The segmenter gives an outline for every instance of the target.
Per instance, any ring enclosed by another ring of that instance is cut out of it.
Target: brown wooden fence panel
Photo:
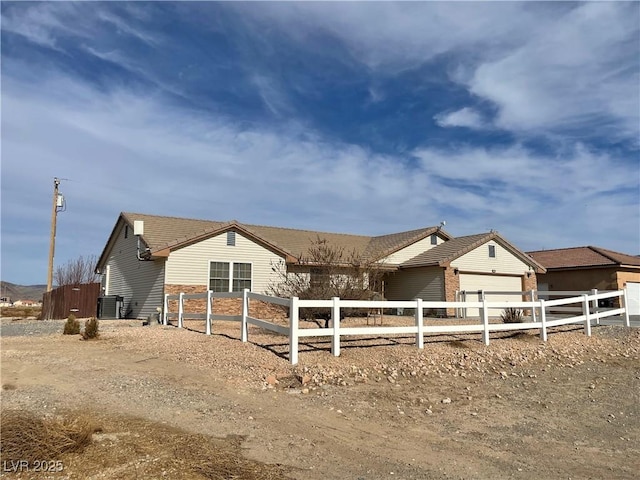
[[[62,286],[44,294],[43,298],[42,319],[62,319],[67,318],[70,314],[74,314],[78,318],[83,318],[96,316],[97,312],[97,304],[101,289],[101,283],[90,283],[92,284],[68,285]]]

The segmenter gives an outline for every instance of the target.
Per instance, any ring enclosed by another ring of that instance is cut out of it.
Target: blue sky
[[[640,254],[640,4],[635,2],[569,3],[540,2],[504,3],[332,3],[6,2],[2,2],[2,193],[1,280],[24,284],[46,283],[53,177],[60,177],[68,209],[58,215],[56,266],[82,255],[100,254],[120,211],[126,211],[374,235],[447,223],[446,229],[456,237],[495,229],[522,250],[595,245],[632,254]]]

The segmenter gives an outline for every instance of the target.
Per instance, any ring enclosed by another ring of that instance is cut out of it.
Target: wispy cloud
[[[640,126],[640,58],[638,52],[640,4],[633,2],[591,2],[572,4],[499,2],[470,4],[428,2],[424,3],[377,3],[368,5],[365,11],[357,3],[335,4],[302,3],[264,4],[249,8],[244,5],[233,6],[255,22],[277,23],[295,41],[307,44],[309,48],[321,49],[323,44],[315,43],[319,32],[329,32],[344,43],[353,57],[376,71],[395,72],[416,68],[444,54],[451,62],[452,79],[459,82],[478,98],[492,103],[497,109],[495,127],[521,134],[554,134],[561,130],[587,129],[589,135],[597,135],[604,125],[608,134],[617,132],[619,137],[636,143]],[[474,120],[460,126],[475,126]],[[468,120],[468,110],[460,114]]]
[[[480,64],[468,83],[473,94],[493,101],[499,108],[496,125],[507,130],[544,132],[591,127],[606,128],[606,135],[618,130],[621,137],[636,138],[640,129],[640,58],[638,54],[638,42],[640,38],[639,9],[638,3],[583,3],[562,17],[547,22],[541,34],[499,59]]]
[[[638,77],[638,3],[373,3],[365,5],[354,3],[175,3],[171,19],[174,36],[169,43],[159,20],[169,21],[164,8],[153,2],[137,4],[29,3],[3,3],[3,43],[2,116],[2,271],[19,275],[27,261],[46,267],[51,179],[55,176],[72,179],[62,184],[70,208],[59,218],[57,262],[100,251],[118,214],[122,210],[358,233],[382,234],[446,221],[452,234],[463,235],[495,228],[523,249],[593,244],[639,254]],[[57,50],[44,58],[43,47]],[[30,242],[26,253],[22,240]]]
[[[591,221],[593,208],[604,211],[598,195],[613,191],[617,207],[606,210],[610,217],[599,219],[602,229],[596,230],[590,243],[606,244],[606,226],[621,222],[638,226],[637,198],[632,190],[637,184],[617,158],[594,153],[577,143],[564,163],[553,157],[537,155],[520,146],[502,149],[464,148],[457,152],[423,148],[412,153],[419,164],[410,168],[404,159],[395,156],[376,154],[354,145],[333,143],[312,132],[246,128],[175,107],[158,98],[119,91],[105,93],[63,77],[51,77],[27,94],[11,79],[4,84],[3,126],[9,134],[3,142],[3,205],[8,199],[19,215],[23,204],[29,206],[28,192],[40,192],[43,203],[48,196],[46,179],[55,175],[70,178],[76,182],[65,185],[70,207],[60,229],[61,260],[75,255],[71,232],[82,228],[88,217],[96,227],[82,234],[91,251],[99,251],[119,210],[129,210],[224,220],[234,218],[247,222],[377,234],[436,223],[445,217],[455,234],[466,234],[493,228],[512,230],[530,227],[531,231],[518,245],[535,249],[545,243],[552,225],[556,244],[569,245],[581,242],[582,227]],[[25,174],[21,158],[34,158],[39,174],[30,176]],[[619,244],[631,251],[635,240],[632,227]],[[26,145],[19,140],[26,128],[36,142]],[[46,225],[46,209],[41,210],[39,223]],[[21,184],[5,192],[4,184]],[[44,242],[39,250],[44,258]],[[607,171],[606,179],[598,174]]]
[[[469,107],[465,107],[453,112],[445,113],[441,113],[433,117],[437,124],[442,127],[465,127],[477,129],[483,128],[485,126],[485,122],[479,112]]]

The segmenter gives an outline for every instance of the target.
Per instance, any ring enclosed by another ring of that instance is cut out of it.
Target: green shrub
[[[99,321],[94,317],[90,317],[92,318],[87,319],[85,323],[85,327],[83,335],[84,340],[89,339],[97,338],[99,334],[98,332],[99,328]]]
[[[503,323],[522,323],[524,320],[523,311],[515,308],[507,308],[502,312],[501,317]]]
[[[75,335],[80,334],[80,323],[73,314],[70,314],[64,326],[63,335]]]

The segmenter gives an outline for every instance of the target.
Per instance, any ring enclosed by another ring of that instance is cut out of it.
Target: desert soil
[[[143,326],[141,321],[100,321],[101,337],[89,341],[61,334],[63,322],[14,321],[2,319],[2,411],[33,411],[45,416],[91,416],[101,428],[84,452],[63,454],[63,472],[37,473],[32,471],[2,472],[7,478],[96,479],[230,479],[235,478],[350,479],[636,479],[640,471],[640,329],[598,326],[590,338],[578,327],[555,329],[544,344],[536,332],[492,335],[490,346],[483,345],[480,335],[437,335],[426,338],[424,351],[417,349],[412,336],[380,337],[342,342],[341,357],[331,357],[329,341],[301,344],[300,363],[292,367],[287,360],[287,338],[251,329],[248,344],[240,342],[238,323],[215,323],[213,336],[204,335],[202,322],[187,322],[188,329],[157,325]]]

